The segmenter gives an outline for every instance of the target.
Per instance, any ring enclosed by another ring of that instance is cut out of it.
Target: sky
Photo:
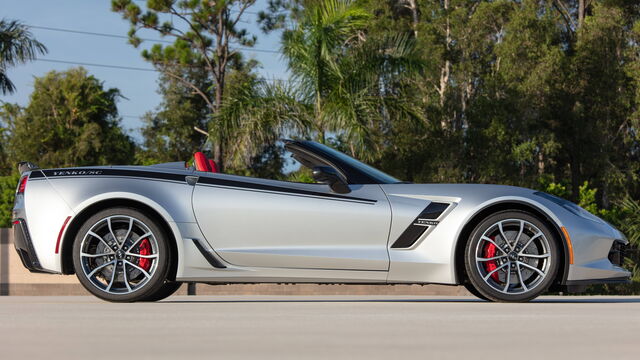
[[[129,29],[129,23],[122,19],[120,14],[110,11],[110,0],[0,0],[0,18],[11,20],[18,20],[27,25],[42,28],[32,28],[31,33],[48,48],[48,53],[40,56],[38,60],[9,69],[7,74],[17,88],[16,94],[8,95],[0,95],[0,101],[26,105],[33,88],[34,77],[40,77],[52,70],[62,71],[79,65],[54,62],[58,61],[152,69],[152,65],[143,60],[140,53],[143,48],[150,47],[154,43],[146,41],[138,48],[129,45],[127,39],[49,30],[41,27],[126,36]],[[139,140],[140,117],[145,113],[156,109],[162,100],[157,91],[158,72],[133,70],[82,65],[94,76],[104,82],[106,88],[118,88],[124,97],[117,103],[123,126],[135,139]],[[244,17],[247,23],[241,23],[248,31],[258,37],[254,50],[243,51],[246,58],[254,58],[261,63],[260,73],[268,79],[277,78],[288,78],[286,66],[279,54],[260,50],[274,51],[280,48],[280,33],[264,34],[256,24],[256,13],[266,7],[266,0],[258,0]],[[140,37],[152,39],[162,39],[150,29],[139,32]],[[139,5],[144,6],[145,1],[135,0]]]

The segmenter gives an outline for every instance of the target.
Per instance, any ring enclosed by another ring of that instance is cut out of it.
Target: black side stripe
[[[215,186],[233,187],[247,189],[257,190],[278,192],[291,194],[311,196],[342,200],[348,200],[372,203],[376,203],[378,200],[345,196],[334,194],[284,187],[257,183],[239,181],[226,179],[200,176],[198,180],[198,184],[217,185]]]
[[[409,248],[423,235],[426,230],[433,226],[438,225],[436,219],[450,206],[447,203],[431,202],[398,238],[392,245],[391,248]]]
[[[143,178],[167,180],[184,182],[186,174],[169,173],[161,172],[146,171],[122,169],[94,169],[80,168],[78,169],[71,168],[67,169],[60,169],[42,170],[42,172],[47,177],[76,177],[99,176],[112,176],[135,177]],[[32,178],[35,173],[32,173],[31,176]]]
[[[66,177],[121,176],[175,181],[185,183],[187,174],[183,173],[174,173],[147,171],[123,169],[99,168],[95,169],[89,168],[70,168],[66,169],[61,169],[39,170],[31,173],[30,178],[35,178],[45,176],[49,178]],[[198,182],[200,184],[239,188],[244,189],[279,192],[282,193],[318,197],[339,200],[344,200],[357,201],[376,204],[377,200],[346,196],[335,194],[304,190],[279,186],[211,177],[200,176]],[[193,176],[198,176],[198,172],[190,175]]]

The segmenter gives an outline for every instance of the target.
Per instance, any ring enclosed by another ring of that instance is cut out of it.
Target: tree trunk
[[[214,144],[213,149],[214,162],[216,163],[219,172],[222,172],[225,166],[224,145],[223,145],[226,140],[226,138],[223,127],[219,126],[216,128],[217,133],[217,138]],[[219,69],[219,74],[216,78],[215,103],[215,107],[216,107],[214,115],[218,113],[222,106],[224,91],[225,82],[224,79],[224,69]]]
[[[406,6],[410,9],[412,16],[412,24],[414,35],[417,39],[418,35],[418,31],[417,28],[419,23],[418,10],[416,0],[408,0],[408,5]]]
[[[581,28],[583,24],[585,17],[586,6],[587,8],[588,4],[585,3],[588,0],[579,0],[578,17],[578,27]]]
[[[570,162],[571,178],[572,196],[571,200],[577,203],[579,202],[580,172],[580,167],[579,163],[575,157],[571,155]]]
[[[318,132],[317,141],[324,144],[326,139],[325,136],[325,125],[321,116],[322,112],[322,94],[321,94],[323,87],[322,83],[324,74],[323,75],[322,69],[318,69],[317,90],[316,88],[314,111],[316,125]],[[318,54],[320,53],[318,49]]]
[[[451,39],[451,33],[449,17],[448,11],[449,9],[449,0],[444,0],[444,10],[446,13],[445,43],[445,62],[441,70],[440,81],[438,92],[440,97],[440,106],[444,108],[446,93],[449,81],[451,64],[448,58],[449,54]],[[443,129],[449,128],[448,120],[444,118],[441,121],[441,125]]]

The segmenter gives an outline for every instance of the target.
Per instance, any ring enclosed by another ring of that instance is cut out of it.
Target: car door
[[[379,184],[349,185],[351,191],[346,194],[335,194],[326,184],[310,184],[261,179],[219,174],[201,173],[193,192],[193,207],[197,221],[207,241],[224,260],[233,265],[252,267],[351,270],[374,270],[387,271],[389,264],[387,245],[391,219],[390,205]]]

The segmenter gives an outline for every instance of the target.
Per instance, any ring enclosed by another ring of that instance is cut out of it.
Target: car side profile
[[[158,301],[174,293],[183,281],[216,284],[239,283],[282,283],[437,284],[462,285],[479,298],[494,301],[528,301],[547,291],[579,291],[589,284],[627,282],[631,273],[622,268],[627,238],[614,227],[569,201],[529,189],[508,186],[471,184],[415,184],[403,182],[329,147],[310,141],[286,141],[285,146],[297,162],[311,170],[316,183],[303,183],[230,175],[217,172],[216,164],[197,152],[194,166],[188,167],[182,162],[145,166],[103,166],[59,169],[40,169],[32,163],[23,163],[13,212],[16,249],[28,270],[56,274],[76,274],[83,286],[94,295],[110,302]]]

